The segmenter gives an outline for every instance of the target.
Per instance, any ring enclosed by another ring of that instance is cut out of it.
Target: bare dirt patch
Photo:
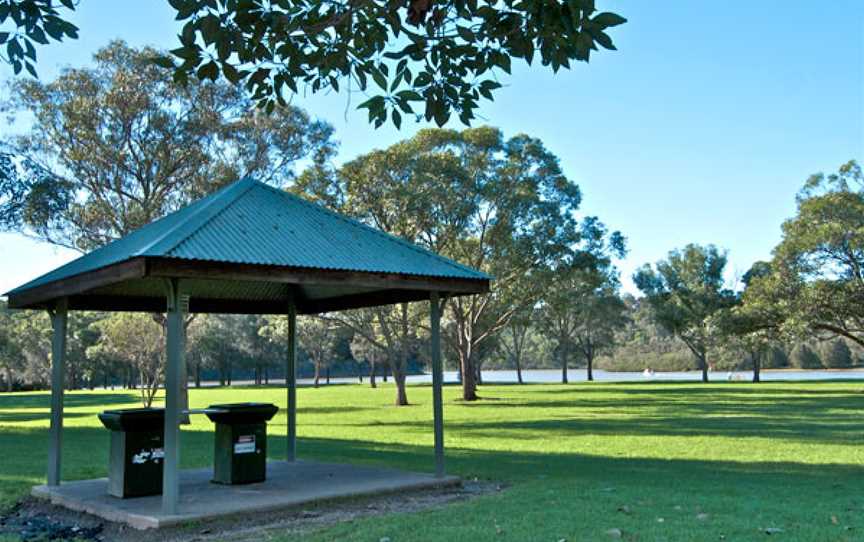
[[[388,494],[361,498],[333,500],[273,512],[246,514],[182,526],[140,531],[118,523],[109,522],[97,517],[52,505],[40,499],[30,498],[24,500],[0,517],[0,542],[19,539],[28,542],[55,540],[87,540],[111,542],[143,542],[157,539],[163,542],[205,542],[214,541],[247,542],[261,540],[267,531],[277,531],[281,533],[300,534],[341,522],[366,517],[397,513],[411,513],[502,491],[502,484],[475,480],[463,482],[461,486]]]

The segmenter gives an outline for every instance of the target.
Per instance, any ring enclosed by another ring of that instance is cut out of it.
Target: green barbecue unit
[[[224,484],[246,484],[265,481],[266,477],[266,461],[267,453],[266,422],[273,418],[278,409],[275,405],[264,403],[213,404],[205,410],[206,416],[216,424],[214,450],[214,473],[213,482]]]
[[[137,409],[109,410],[97,415],[103,425],[111,431],[108,493],[113,496],[123,498],[162,494],[164,451],[164,408],[139,408]]]

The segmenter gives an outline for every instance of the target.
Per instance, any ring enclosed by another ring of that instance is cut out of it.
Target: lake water
[[[864,369],[818,371],[810,370],[762,370],[761,379],[765,381],[840,380],[864,380]],[[607,382],[689,381],[700,381],[701,371],[675,372],[657,372],[651,377],[646,377],[640,372],[609,372],[601,370],[594,370],[594,381]],[[524,383],[561,383],[561,370],[532,370],[522,370]],[[483,382],[487,384],[498,383],[517,383],[516,371],[504,370],[493,371],[483,371]],[[715,381],[751,381],[753,372],[743,371],[729,372],[725,371],[709,372],[709,379]],[[570,369],[567,374],[570,382],[586,381],[586,369]],[[408,383],[431,383],[431,374],[408,376]],[[457,371],[446,371],[443,376],[446,383],[458,382]],[[358,378],[331,378],[331,383],[358,383]],[[312,379],[298,379],[300,384],[312,384]],[[368,380],[364,376],[364,382]]]

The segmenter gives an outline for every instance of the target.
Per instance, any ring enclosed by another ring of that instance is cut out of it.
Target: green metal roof
[[[177,259],[380,273],[390,273],[427,277],[490,280],[487,275],[298,197],[249,178],[245,178],[48,273],[11,291],[7,295],[17,293],[138,257],[160,257]]]

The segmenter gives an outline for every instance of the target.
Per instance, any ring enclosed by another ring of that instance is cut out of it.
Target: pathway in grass
[[[786,540],[864,540],[864,383],[816,383],[712,384],[680,383],[483,386],[482,402],[462,404],[457,387],[444,389],[448,470],[464,477],[502,481],[510,487],[504,492],[431,511],[361,520],[329,527],[311,537],[316,540],[530,540],[589,540],[622,538],[636,540],[758,540],[772,533]],[[333,386],[299,391],[299,452],[302,457],[395,466],[428,471],[432,468],[431,388],[410,387],[411,407],[392,407],[392,387]],[[0,501],[8,506],[42,480],[47,440],[48,394],[0,394]],[[94,415],[105,407],[136,406],[137,397],[130,392],[68,394],[64,458],[64,478],[104,477],[106,471],[108,436]],[[182,464],[187,467],[210,465],[212,449],[211,423],[199,415],[183,434]],[[193,389],[192,405],[254,400],[285,404],[284,389]],[[284,455],[284,442],[276,437],[269,444],[272,458]],[[271,435],[284,432],[285,416],[279,413],[271,425]]]

